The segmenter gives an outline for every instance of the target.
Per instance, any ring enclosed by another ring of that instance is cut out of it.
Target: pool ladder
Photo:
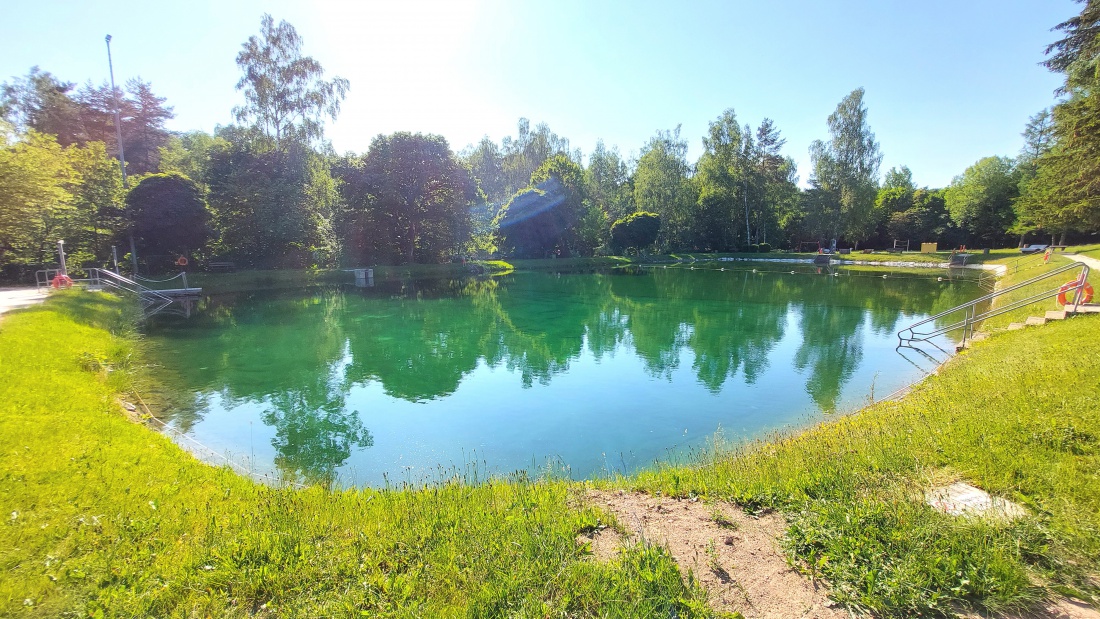
[[[1085,263],[1073,262],[1023,282],[988,294],[912,324],[898,332],[899,343],[897,348],[912,347],[914,343],[926,342],[937,336],[958,330],[962,331],[961,347],[973,338],[975,326],[985,320],[1065,293],[1067,301],[1065,308],[1066,313],[1070,314],[1085,310],[1082,301],[1090,269]],[[1068,272],[1076,272],[1076,286],[1065,288],[1065,283],[1052,287],[1045,287],[1039,292],[1028,291],[1025,297],[993,309],[992,302],[997,297],[1035,285],[1058,276],[1063,276]],[[940,325],[947,317],[964,311],[964,317],[944,325]],[[926,327],[929,331],[920,331]]]

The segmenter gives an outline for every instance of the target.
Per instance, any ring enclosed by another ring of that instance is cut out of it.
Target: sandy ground
[[[659,498],[640,493],[594,492],[589,493],[589,501],[613,513],[620,524],[629,529],[630,537],[666,547],[685,574],[690,571],[707,591],[712,607],[721,612],[740,612],[748,619],[794,618],[837,619],[850,617],[843,608],[834,608],[826,596],[826,584],[806,578],[788,564],[778,544],[787,524],[775,513],[755,518],[728,504],[709,505],[699,501]],[[612,557],[624,541],[613,529],[605,529],[592,539],[593,553],[598,559]]]
[[[35,304],[43,301],[48,296],[47,292],[39,292],[34,288],[0,288],[0,315],[11,310]]]

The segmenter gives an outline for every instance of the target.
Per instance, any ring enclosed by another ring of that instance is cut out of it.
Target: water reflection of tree
[[[275,463],[284,478],[314,482],[328,482],[335,479],[335,470],[344,463],[351,454],[352,447],[366,448],[373,445],[373,438],[362,422],[357,411],[348,411],[345,405],[345,394],[339,391],[334,392],[328,384],[315,389],[300,391],[280,391],[273,394],[268,403],[270,407],[262,415],[262,421],[276,429],[276,437],[271,441],[277,452]]]
[[[863,324],[865,314],[862,308],[846,307],[829,302],[838,300],[837,296],[851,291],[851,287],[828,279],[814,279],[808,291],[813,299],[821,299],[806,303],[801,307],[799,325],[803,341],[795,354],[794,367],[801,371],[809,369],[806,388],[812,399],[823,411],[834,411],[844,384],[850,379],[862,358],[862,333],[860,328]]]
[[[261,419],[275,430],[276,465],[288,477],[315,480],[330,479],[349,456],[352,446],[369,447],[373,440],[354,411],[346,411],[347,389],[334,376],[342,372],[345,356],[345,296],[336,290],[323,290],[304,296],[258,295],[253,294],[222,298],[211,304],[191,322],[160,330],[159,354],[168,355],[177,363],[163,363],[172,369],[164,377],[170,384],[201,385],[204,393],[217,393],[228,408],[249,402],[265,405]],[[192,407],[182,405],[174,410],[176,425],[186,431],[205,414],[208,395],[191,401]]]
[[[928,314],[965,299],[972,292],[958,284],[844,276],[644,269],[606,274],[515,274],[503,278],[383,284],[373,290],[321,291],[304,296],[252,295],[210,303],[190,322],[158,327],[155,352],[181,385],[199,385],[203,394],[217,393],[229,407],[244,402],[263,403],[263,420],[274,427],[278,466],[289,474],[315,478],[329,478],[355,448],[370,446],[372,438],[354,411],[347,411],[346,398],[354,386],[377,380],[388,395],[413,402],[448,396],[481,364],[513,370],[524,386],[550,381],[588,350],[597,359],[631,346],[651,376],[670,378],[686,351],[693,354],[692,369],[701,383],[715,393],[739,374],[750,385],[769,367],[769,355],[786,333],[789,315],[798,314],[802,339],[793,364],[808,375],[806,389],[821,408],[831,410],[862,359],[862,326],[867,319],[874,332],[894,330],[905,315]],[[205,414],[204,396],[181,399],[175,419],[185,428]]]

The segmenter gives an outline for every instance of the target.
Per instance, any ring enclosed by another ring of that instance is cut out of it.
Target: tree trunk
[[[743,182],[744,202],[745,207],[746,227],[746,243],[751,244],[752,242],[750,230],[749,219],[749,212],[747,200],[747,189]]]
[[[414,263],[415,255],[415,250],[417,234],[417,225],[415,220],[410,222],[409,238],[407,252],[407,263],[410,264]]]

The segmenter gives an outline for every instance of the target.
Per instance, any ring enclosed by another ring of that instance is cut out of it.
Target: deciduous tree
[[[476,185],[442,136],[401,132],[375,138],[366,156],[346,167],[341,175],[345,183],[344,194],[348,205],[347,248],[358,263],[390,263],[437,262],[462,252],[470,238],[470,208],[477,197]]]
[[[986,157],[973,164],[961,175],[955,178],[945,194],[946,206],[954,223],[969,234],[972,242],[980,242],[988,247],[1004,240],[1008,229],[1012,226],[1016,216],[1012,204],[1018,195],[1018,177],[1012,159],[1005,157]]]
[[[237,63],[244,74],[237,84],[237,89],[244,92],[245,104],[233,109],[238,122],[249,123],[272,139],[282,149],[287,141],[307,143],[323,138],[323,118],[336,119],[349,86],[347,79],[336,77],[326,82],[322,65],[311,57],[302,55],[302,40],[292,25],[282,20],[276,25],[270,14],[264,14],[261,20],[261,33],[250,37],[237,57]]]
[[[848,95],[828,118],[830,142],[814,141],[809,149],[814,170],[810,183],[824,193],[828,213],[823,213],[820,220],[827,225],[819,231],[827,238],[835,238],[842,235],[856,244],[872,235],[878,223],[875,218],[874,204],[878,187],[878,173],[882,158],[879,146],[867,122],[867,109],[863,102],[864,89],[858,88]]]
[[[636,210],[659,213],[662,223],[662,228],[658,243],[661,250],[679,249],[691,246],[692,211],[696,198],[689,177],[691,169],[686,159],[687,142],[680,138],[680,128],[678,125],[674,131],[660,131],[646,143],[639,159],[634,179],[634,200]]]
[[[159,255],[187,255],[203,247],[208,239],[210,214],[200,188],[191,180],[177,173],[147,175],[127,194],[126,204],[133,227],[133,235],[144,252]]]
[[[73,166],[69,152],[59,144],[54,136],[37,132],[31,129],[20,135],[9,124],[0,122],[0,264],[15,263],[44,263],[51,252],[55,242],[71,229],[78,213],[73,204],[72,188],[79,183],[79,176]]]
[[[501,212],[498,218],[498,225],[503,247],[518,257],[527,258],[539,258],[551,256],[567,256],[577,249],[577,224],[582,219],[585,202],[583,171],[578,164],[567,156],[559,153],[548,159],[532,174],[530,187],[517,193]]]

